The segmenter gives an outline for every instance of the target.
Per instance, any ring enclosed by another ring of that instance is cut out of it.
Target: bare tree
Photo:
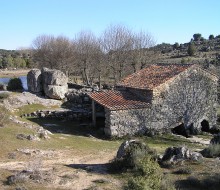
[[[133,36],[133,48],[129,55],[130,55],[131,65],[133,69],[134,73],[135,72],[139,69],[141,69],[145,67],[150,58],[150,55],[152,55],[152,51],[150,54],[149,48],[155,45],[156,43],[152,35],[143,31],[138,32],[140,33],[134,33]]]
[[[101,37],[102,45],[103,52],[106,54],[108,65],[111,69],[112,73],[111,73],[114,78],[115,82],[123,77],[127,61],[127,56],[132,47],[133,40],[132,39],[132,31],[128,28],[126,26],[120,25],[110,25],[103,33]]]
[[[74,58],[74,46],[70,40],[66,37],[64,36],[60,36],[56,37],[49,35],[43,35],[39,36],[33,41],[32,46],[34,59],[37,61],[40,67],[44,66],[52,68],[60,69],[66,71],[68,71],[68,69],[72,63]]]
[[[134,33],[131,29],[123,25],[109,25],[98,39],[91,31],[82,31],[78,33],[72,41],[64,36],[55,37],[51,35],[40,35],[33,41],[32,46],[34,60],[38,63],[39,67],[47,66],[46,67],[59,69],[65,71],[70,71],[76,75],[80,74],[87,85],[91,85],[94,81],[94,79],[98,79],[100,86],[101,84],[101,78],[108,76],[108,78],[113,77],[115,83],[116,82],[126,75],[136,71],[144,67],[151,59],[154,55],[154,51],[150,51],[149,47],[155,45],[155,41],[151,35],[142,31],[138,33]]]
[[[80,69],[82,76],[82,78],[84,78],[87,85],[91,85],[91,84],[93,81],[94,76],[98,70],[97,69],[99,68],[100,60],[102,53],[100,48],[100,44],[98,40],[94,34],[92,32],[88,31],[81,31],[81,32],[77,34],[74,40],[74,42],[76,46],[76,60],[78,69]]]

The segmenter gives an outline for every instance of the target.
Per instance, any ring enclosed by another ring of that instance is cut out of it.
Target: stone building
[[[144,134],[152,131],[167,132],[178,126],[183,126],[187,129],[195,129],[210,128],[216,124],[217,86],[218,78],[213,74],[203,69],[197,65],[151,65],[127,77],[118,83],[115,90],[102,91],[94,92],[89,95],[93,101],[93,121],[96,122],[95,108],[94,104],[98,104],[104,107],[105,113],[105,126],[104,130],[106,135],[111,136],[116,136],[120,137],[126,135]]]

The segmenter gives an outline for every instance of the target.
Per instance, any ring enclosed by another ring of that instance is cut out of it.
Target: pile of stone
[[[77,89],[77,87],[75,88],[71,88],[71,85],[74,85],[72,84],[68,86],[70,86],[70,88],[67,94],[66,95],[67,100],[73,103],[82,104],[89,104],[87,103],[91,104],[90,99],[88,95],[90,93],[95,91],[99,91],[100,90],[97,84],[95,84],[91,86],[83,86],[79,87],[79,84]]]
[[[49,131],[47,130],[46,130],[41,127],[41,128],[38,129],[37,134],[31,135],[33,134],[27,134],[29,135],[23,134],[17,134],[16,137],[17,139],[24,140],[36,141],[40,141],[40,139],[50,139],[50,136],[48,136],[53,134]]]
[[[24,140],[26,139],[32,141],[40,141],[40,138],[36,135],[29,135],[21,134],[17,134],[16,137],[17,139]]]
[[[63,72],[53,69],[43,68],[42,70],[36,69],[31,69],[27,75],[27,80],[28,90],[33,93],[43,93],[47,96],[54,99],[64,99],[66,94],[68,90],[68,84],[67,86],[68,78]]]
[[[89,100],[88,93],[89,93],[95,90],[92,88],[83,88],[81,89],[74,89],[68,90],[70,91],[66,94],[67,100],[73,103],[79,104],[83,104],[90,103],[90,98]]]

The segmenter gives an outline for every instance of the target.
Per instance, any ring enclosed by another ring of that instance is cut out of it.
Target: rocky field
[[[48,118],[44,118],[20,117],[21,114],[27,114],[39,110],[59,110],[64,102],[57,100],[46,99],[27,92],[23,93],[10,93],[9,97],[1,100],[2,119],[5,115],[2,127],[0,127],[0,144],[1,148],[0,155],[0,189],[15,189],[19,190],[34,189],[70,189],[74,190],[89,189],[109,189],[123,189],[133,174],[132,170],[115,171],[115,169],[110,163],[115,158],[117,151],[121,144],[125,139],[112,140],[103,138],[99,130],[92,128],[88,121],[82,121]],[[196,156],[200,151],[209,146],[209,142],[212,137],[211,134],[204,133],[198,136],[189,138],[173,135],[168,135],[149,137],[135,137],[136,140],[140,140],[157,151],[158,159],[162,158],[165,152],[166,148],[174,146],[177,147],[188,147],[186,148],[180,148],[182,157],[178,154],[172,156],[172,163],[161,165],[162,173],[165,179],[177,189],[207,189],[207,185],[215,189],[219,189],[219,160],[218,156],[214,156],[215,158],[196,157],[196,160],[191,159],[189,152],[195,152]],[[174,160],[178,157],[178,161]]]

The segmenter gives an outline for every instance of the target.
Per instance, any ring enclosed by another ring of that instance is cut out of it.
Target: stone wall
[[[21,117],[28,117],[45,118],[54,118],[59,119],[72,120],[79,121],[77,120],[82,120],[91,119],[91,110],[84,109],[82,108],[77,108],[79,109],[71,110],[67,110],[69,111],[64,110],[60,111],[42,110],[39,110],[35,112],[23,114],[22,113]]]
[[[192,67],[186,71],[185,71],[176,77],[154,89],[152,103],[148,108],[142,109],[118,110],[105,110],[106,114],[105,134],[109,136],[118,136],[120,137],[126,135],[142,134],[150,131],[163,132],[168,131],[182,123],[187,128],[193,125],[194,128],[201,129],[201,121],[207,120],[211,126],[215,125],[217,117],[216,113],[217,93],[217,78],[209,73],[204,71],[198,67]]]

